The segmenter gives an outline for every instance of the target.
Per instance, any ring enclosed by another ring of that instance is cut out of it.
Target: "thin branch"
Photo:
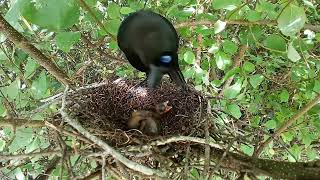
[[[270,26],[268,25],[276,26],[277,24],[278,23],[274,20],[262,20],[253,22],[241,20],[228,20],[225,22],[229,25],[241,25],[245,26],[256,25],[265,25]],[[198,21],[190,21],[179,23],[175,25],[175,28],[180,28],[193,26],[204,25],[211,26],[215,24],[216,22],[217,21],[204,20],[200,20]],[[309,29],[316,32],[320,32],[320,25],[305,24],[304,29]]]
[[[280,128],[276,130],[274,134],[270,137],[263,143],[260,146],[256,151],[254,154],[254,157],[256,157],[260,155],[264,148],[265,147],[272,141],[272,139],[277,137],[283,132],[287,129],[295,122],[301,117],[305,114],[313,107],[319,103],[320,99],[320,95],[318,95],[311,101],[298,111],[293,117],[283,124]]]

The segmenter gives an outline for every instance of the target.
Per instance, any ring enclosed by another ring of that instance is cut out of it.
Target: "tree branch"
[[[6,37],[20,48],[27,53],[43,67],[47,70],[59,81],[65,85],[69,86],[73,89],[73,85],[72,83],[64,72],[57,67],[53,62],[52,64],[52,60],[47,57],[39,50],[33,45],[23,36],[17,31],[4,19],[2,14],[0,14],[0,32],[4,33]]]

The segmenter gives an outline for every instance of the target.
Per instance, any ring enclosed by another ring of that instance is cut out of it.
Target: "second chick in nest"
[[[159,134],[160,130],[160,126],[159,122],[162,115],[166,113],[172,109],[172,106],[168,106],[168,101],[164,102],[156,105],[154,109],[154,110],[147,111],[149,110],[136,110],[132,113],[131,117],[128,121],[128,127],[131,129],[138,129],[143,133],[147,135],[155,135]]]

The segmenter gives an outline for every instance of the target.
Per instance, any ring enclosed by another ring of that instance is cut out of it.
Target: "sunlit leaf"
[[[231,65],[231,61],[230,57],[228,57],[225,53],[221,52],[218,52],[215,57],[216,57],[216,64],[219,69],[224,70],[225,68],[230,66]]]
[[[291,42],[288,47],[288,57],[292,62],[296,62],[300,60],[301,58],[301,57],[294,47],[293,46]]]
[[[226,26],[226,22],[224,21],[222,21],[218,20],[214,25],[214,33],[217,34],[224,30]]]
[[[120,12],[122,14],[126,15],[131,13],[135,11],[129,7],[121,7]]]
[[[254,151],[254,147],[251,145],[241,144],[241,147],[240,147],[243,152],[249,156],[252,156]]]
[[[236,83],[231,86],[228,87],[224,92],[224,96],[229,99],[232,99],[237,97],[237,96],[240,92],[242,87],[242,83],[241,81],[237,81]]]
[[[191,51],[187,51],[185,52],[183,58],[184,56],[184,61],[188,63],[189,64],[193,64],[195,60],[195,56],[193,52]]]
[[[307,18],[303,7],[301,7],[297,6],[292,3],[291,3],[287,6],[286,6],[277,20],[278,24],[278,26],[283,34],[287,36],[293,36],[303,28]]]

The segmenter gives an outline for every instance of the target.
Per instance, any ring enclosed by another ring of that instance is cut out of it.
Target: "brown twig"
[[[0,14],[0,32],[4,33],[4,34],[8,39],[14,43],[24,51],[27,53],[43,67],[49,71],[56,79],[65,85],[69,86],[73,89],[73,84],[69,79],[67,75],[53,63],[51,59],[50,59],[46,56],[32,44],[28,42],[28,40],[24,37],[17,31],[4,19],[2,14]]]
[[[277,23],[275,20],[262,20],[253,22],[241,20],[228,20],[225,22],[229,25],[241,25],[245,26],[258,25],[270,25],[274,26],[278,24]],[[215,24],[216,22],[217,21],[204,20],[200,20],[198,21],[190,21],[179,23],[175,25],[175,28],[180,28],[193,26],[204,25],[211,26]],[[320,32],[320,26],[318,25],[306,24],[304,27],[304,29],[309,29],[316,32]]]

